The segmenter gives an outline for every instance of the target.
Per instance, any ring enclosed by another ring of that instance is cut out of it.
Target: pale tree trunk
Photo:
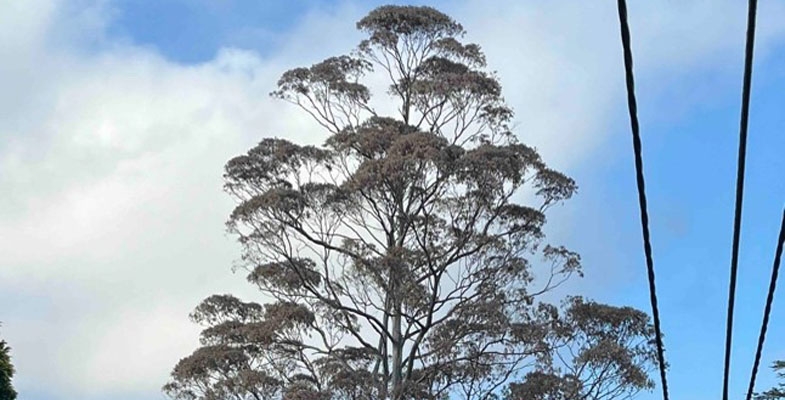
[[[401,329],[401,321],[400,304],[396,299],[396,304],[395,313],[392,320],[392,344],[393,348],[392,355],[392,366],[391,371],[392,375],[391,386],[391,397],[393,400],[400,398],[402,383],[402,361],[403,345]]]
[[[403,381],[403,359],[404,343],[402,331],[402,293],[400,293],[399,280],[397,275],[400,271],[394,270],[390,272],[390,290],[388,294],[391,298],[392,322],[391,331],[392,341],[391,339],[392,348],[390,396],[391,400],[397,400],[402,397]],[[388,246],[398,245],[402,246],[404,242],[405,232],[403,232],[403,226],[396,223],[395,218],[391,216],[389,219],[390,223],[390,232],[397,232],[397,234],[393,234],[388,237]],[[403,122],[408,126],[411,113],[411,99],[410,90],[407,84],[402,95],[403,99],[402,110],[402,114]],[[405,213],[402,203],[405,189],[401,189],[401,193],[396,193],[393,197],[397,199],[399,216]]]

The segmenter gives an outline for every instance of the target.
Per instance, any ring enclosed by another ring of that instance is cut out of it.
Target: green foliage
[[[785,399],[785,361],[775,361],[772,367],[777,373],[778,378],[783,381],[775,387],[770,389],[765,392],[756,394],[755,397],[756,400],[776,400]]]
[[[0,400],[16,400],[17,394],[12,385],[11,379],[12,379],[15,372],[11,362],[10,349],[5,341],[0,340]]]

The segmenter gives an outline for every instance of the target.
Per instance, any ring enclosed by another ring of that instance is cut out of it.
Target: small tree
[[[651,386],[647,373],[653,361],[649,344],[651,329],[647,315],[628,308],[615,308],[574,298],[567,301],[562,311],[537,299],[581,270],[579,256],[566,248],[542,243],[546,209],[572,196],[577,187],[572,179],[546,166],[535,150],[518,141],[509,128],[513,113],[504,102],[497,77],[484,71],[485,58],[478,45],[462,43],[463,26],[434,8],[386,6],[373,10],[356,24],[367,35],[353,55],[329,58],[308,68],[296,68],[283,74],[272,96],[298,105],[330,134],[322,147],[303,146],[278,138],[267,138],[245,154],[226,163],[226,190],[239,202],[227,224],[243,246],[241,267],[265,296],[265,304],[242,301],[230,295],[211,295],[196,308],[191,319],[207,326],[201,335],[202,347],[176,365],[164,392],[177,399],[446,399],[542,398],[598,399],[633,393]],[[389,80],[388,96],[398,105],[398,116],[379,115],[361,78],[375,70]],[[536,204],[516,204],[515,195],[528,188]],[[529,261],[538,254],[544,262]]]
[[[0,400],[16,400],[17,394],[12,385],[11,381],[15,372],[14,368],[11,362],[10,352],[10,348],[4,340],[0,340]]]
[[[762,393],[756,394],[755,398],[758,400],[776,400],[785,399],[785,361],[775,361],[772,367],[777,374],[778,378],[782,380],[777,387],[772,388],[767,391]]]

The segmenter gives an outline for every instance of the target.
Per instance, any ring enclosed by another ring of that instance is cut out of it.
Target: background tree
[[[767,391],[762,393],[756,394],[755,398],[758,400],[774,400],[785,399],[785,361],[775,361],[772,367],[777,373],[778,378],[782,380],[777,387],[772,388]]]
[[[12,385],[11,381],[15,372],[10,357],[10,348],[5,341],[0,339],[0,400],[16,400],[17,394]]]
[[[503,100],[497,77],[485,71],[485,58],[478,44],[462,44],[463,27],[448,16],[430,7],[384,6],[373,10],[356,24],[367,36],[352,55],[333,57],[309,67],[285,71],[272,95],[299,106],[328,132],[324,146],[304,146],[270,137],[225,165],[225,190],[239,202],[226,224],[243,245],[241,267],[264,295],[265,304],[242,301],[230,295],[211,295],[196,308],[191,319],[206,326],[201,336],[202,347],[176,365],[164,392],[177,399],[443,399],[548,398],[609,398],[651,387],[647,373],[652,364],[649,319],[638,311],[601,305],[573,297],[560,308],[542,302],[539,297],[581,271],[579,256],[565,248],[544,243],[545,210],[575,194],[574,180],[546,166],[535,150],[518,141],[509,128],[513,113]],[[361,79],[374,71],[389,80],[388,95],[397,107],[397,116],[382,116]],[[517,204],[513,198],[529,189],[533,205]]]

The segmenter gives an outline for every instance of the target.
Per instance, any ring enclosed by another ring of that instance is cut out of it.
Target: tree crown
[[[577,188],[573,179],[548,167],[535,150],[519,141],[510,129],[513,111],[505,104],[497,76],[484,70],[486,58],[477,44],[463,44],[463,26],[431,7],[385,6],[373,10],[356,24],[367,36],[352,55],[333,57],[309,67],[285,71],[271,95],[294,104],[315,119],[329,134],[323,146],[302,146],[280,138],[266,138],[245,154],[231,159],[225,168],[226,191],[239,202],[226,224],[243,245],[241,268],[266,297],[268,304],[246,303],[230,295],[211,296],[195,309],[192,320],[205,324],[201,348],[178,363],[165,390],[176,399],[250,398],[287,399],[471,399],[520,398],[522,393],[544,399],[554,390],[591,398],[630,393],[652,386],[647,374],[652,360],[647,340],[652,335],[647,316],[637,310],[607,306],[575,297],[560,308],[540,301],[539,297],[581,271],[580,256],[564,247],[543,242],[546,209],[573,196]],[[378,115],[362,79],[375,72],[389,78],[388,99],[397,104],[398,116]],[[524,189],[533,194],[531,206],[514,201]]]

